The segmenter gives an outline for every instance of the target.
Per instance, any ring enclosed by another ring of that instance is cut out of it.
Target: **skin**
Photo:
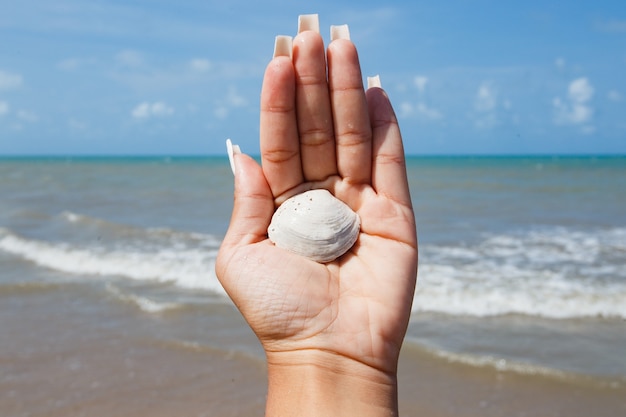
[[[245,154],[235,153],[235,187],[233,216],[216,261],[216,272],[225,289],[259,339],[266,353],[268,366],[268,395],[266,412],[268,416],[382,416],[397,415],[397,362],[409,319],[417,275],[417,241],[413,211],[408,187],[402,141],[396,117],[386,93],[380,87],[364,90],[357,51],[353,43],[345,38],[331,41],[326,54],[321,36],[314,31],[303,31],[293,41],[293,59],[287,56],[275,56],[266,68],[261,95],[260,140],[262,167]],[[311,188],[326,188],[360,215],[362,224],[358,241],[350,251],[332,263],[320,264],[275,247],[267,238],[267,228],[275,208],[288,197]]]

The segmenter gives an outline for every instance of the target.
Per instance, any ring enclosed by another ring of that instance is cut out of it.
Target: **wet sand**
[[[195,318],[183,312],[166,315],[149,314],[111,299],[104,299],[82,286],[59,289],[31,289],[22,293],[4,294],[0,299],[0,416],[179,416],[263,416],[266,392],[265,365],[254,337],[230,305],[219,305],[211,313],[194,311]],[[604,417],[626,415],[626,389],[623,385],[607,386],[593,382],[561,380],[552,376],[526,375],[455,363],[431,355],[409,344],[402,352],[399,376],[400,411],[402,416],[482,416],[537,416]],[[191,342],[184,334],[208,335],[204,342]]]
[[[622,386],[613,388],[598,385],[594,382],[582,383],[575,381],[558,380],[550,376],[524,375],[454,363],[449,363],[442,359],[433,358],[413,349],[405,349],[401,358],[399,377],[399,391],[401,415],[408,416],[430,416],[485,417],[510,416],[529,417],[566,416],[575,417],[592,416],[613,417],[626,414],[626,387]]]

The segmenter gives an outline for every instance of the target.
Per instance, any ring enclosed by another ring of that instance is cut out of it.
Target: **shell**
[[[268,231],[269,238],[276,246],[321,263],[330,262],[347,252],[354,244],[358,238],[360,227],[360,218],[352,209],[325,189],[316,189],[296,195],[288,199],[277,209],[272,218]]]

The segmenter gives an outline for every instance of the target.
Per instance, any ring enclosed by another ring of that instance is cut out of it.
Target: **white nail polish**
[[[320,32],[319,18],[318,14],[307,14],[305,15],[300,15],[298,19],[298,33],[301,33],[305,31],[313,31],[319,34]]]
[[[379,75],[376,75],[372,77],[367,77],[367,83],[368,89],[371,88],[377,87],[378,88],[382,88],[382,87]]]
[[[234,154],[240,154],[241,152],[239,145],[233,145],[231,140],[227,139],[226,141],[227,153],[233,175],[235,175],[235,171],[236,169],[235,165]]]
[[[331,28],[331,41],[333,41],[337,39],[343,39],[350,40],[350,35],[349,28],[347,24],[343,25],[332,25]]]
[[[275,38],[274,54],[274,58],[281,56],[286,56],[292,59],[293,41],[291,36],[280,35]]]

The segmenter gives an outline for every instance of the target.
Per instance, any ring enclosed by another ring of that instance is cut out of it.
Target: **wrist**
[[[311,416],[361,416],[365,417],[398,416],[397,397],[397,378],[395,372],[388,372],[374,368],[357,360],[331,352],[312,350],[288,352],[267,352],[268,374],[268,396],[266,417],[298,416],[302,417]]]

